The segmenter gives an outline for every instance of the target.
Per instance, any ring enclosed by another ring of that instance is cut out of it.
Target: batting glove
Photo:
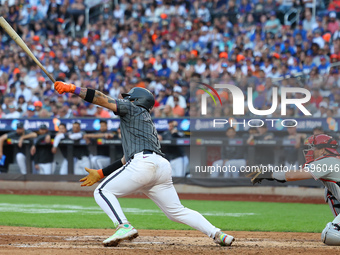
[[[89,174],[85,177],[81,179],[80,178],[80,182],[84,182],[80,185],[83,186],[91,186],[97,182],[102,178],[98,172],[97,170],[91,169],[85,167],[85,169]]]
[[[68,84],[60,81],[56,81],[54,84],[55,89],[59,94],[71,92],[71,93],[75,93],[74,92],[76,88],[77,87],[73,84]]]

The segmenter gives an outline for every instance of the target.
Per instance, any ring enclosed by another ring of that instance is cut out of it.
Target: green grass
[[[212,224],[224,230],[265,231],[316,232],[321,232],[327,222],[332,221],[333,217],[331,212],[327,204],[270,203],[264,202],[245,202],[211,201],[182,200],[182,204],[191,209],[196,210],[203,214]],[[38,196],[30,195],[0,195],[0,225],[15,226],[49,227],[62,228],[114,228],[111,221],[91,197]],[[123,198],[119,200],[128,220],[138,229],[192,229],[188,226],[170,221],[151,200],[145,199],[139,199]]]

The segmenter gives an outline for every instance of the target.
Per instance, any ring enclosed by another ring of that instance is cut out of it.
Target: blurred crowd
[[[340,1],[316,1],[315,17],[312,0],[215,0],[195,1],[191,0],[163,1],[120,0],[115,6],[115,1],[102,4],[100,15],[90,19],[87,27],[85,11],[86,5],[83,0],[2,0],[0,11],[56,80],[62,80],[80,86],[98,89],[114,98],[136,86],[147,88],[155,94],[156,104],[151,114],[155,117],[166,117],[199,116],[199,110],[195,98],[190,98],[190,86],[193,81],[205,81],[212,84],[217,80],[237,85],[246,92],[248,87],[253,87],[254,106],[258,109],[268,109],[271,105],[271,88],[285,86],[304,87],[312,91],[312,98],[306,107],[315,117],[340,117],[340,87],[339,68],[336,64],[340,58],[340,31],[339,27]],[[83,117],[115,117],[112,112],[86,103],[76,96],[55,94],[53,85],[39,68],[13,41],[6,33],[2,32],[0,36],[0,118],[37,117],[56,117],[60,118]],[[214,116],[231,116],[232,97],[226,93],[222,97],[225,107],[214,109]],[[290,26],[284,23],[284,14],[293,8],[297,9],[298,17]],[[64,25],[69,21],[74,22],[74,37],[66,31]],[[288,116],[299,117],[303,114],[293,106],[288,112]]]

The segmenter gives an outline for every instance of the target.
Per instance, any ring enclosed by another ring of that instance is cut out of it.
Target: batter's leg
[[[145,195],[146,195],[155,202],[158,206],[166,215],[170,220],[188,225],[195,229],[200,231],[212,238],[215,237],[216,232],[220,230],[214,226],[199,213],[198,212],[185,207],[181,203],[174,187],[170,179],[169,182],[152,187],[149,191],[143,191]]]
[[[104,211],[108,215],[115,225],[126,223],[128,222],[123,212],[117,199],[117,197],[125,196],[138,190],[150,184],[155,177],[154,165],[150,162],[146,162],[146,159],[142,160],[133,159],[132,161],[127,162],[124,166],[107,177],[101,183],[94,192],[94,196],[97,203]]]
[[[223,233],[220,229],[214,226],[198,212],[190,209],[183,206],[180,201],[177,193],[173,185],[171,174],[171,167],[168,161],[159,156],[155,161],[158,167],[157,170],[157,175],[158,179],[155,185],[147,187],[142,190],[144,194],[154,201],[158,206],[166,215],[170,220],[188,225],[195,229],[200,231],[210,237],[214,238],[215,242],[223,246],[227,245],[229,246],[234,241],[234,237]]]
[[[112,236],[103,241],[104,246],[117,246],[122,240],[132,240],[138,236],[138,232],[128,221],[122,210],[117,198],[121,196],[127,195],[140,189],[145,186],[150,184],[155,178],[155,168],[154,164],[146,159],[142,160],[137,160],[135,155],[135,159],[126,163],[123,167],[114,172],[105,179],[96,189],[94,193],[95,200],[98,204],[110,218],[113,222],[116,227],[117,225],[116,231]]]

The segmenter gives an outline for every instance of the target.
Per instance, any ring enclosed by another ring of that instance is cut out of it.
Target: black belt
[[[143,151],[143,155],[157,153],[155,154],[161,155],[159,153],[149,150],[143,150],[142,153]],[[134,154],[131,158],[132,160],[134,158]]]

